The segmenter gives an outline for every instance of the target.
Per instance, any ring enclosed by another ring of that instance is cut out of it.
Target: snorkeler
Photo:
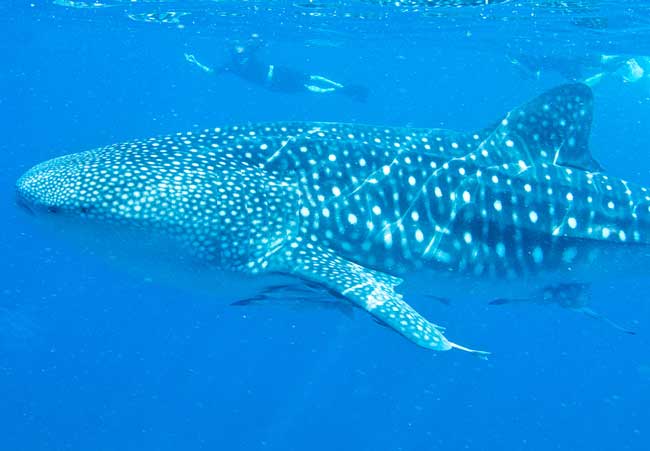
[[[556,305],[562,308],[583,314],[591,318],[599,320],[620,331],[632,335],[636,333],[619,325],[603,315],[595,311],[588,306],[591,298],[591,288],[589,284],[575,283],[560,283],[544,287],[527,298],[501,298],[492,300],[489,304],[494,305],[517,304],[532,303],[542,305]]]
[[[571,81],[580,81],[592,87],[597,85],[606,79],[610,79],[627,83],[635,83],[645,79],[650,79],[650,57],[644,56],[589,54],[578,56],[545,55],[539,56],[522,54],[515,56],[509,56],[510,62],[519,70],[521,75],[527,78],[534,78],[539,79],[543,72],[556,72],[564,78]]]
[[[249,82],[262,86],[271,91],[286,93],[311,92],[320,94],[339,93],[359,102],[366,102],[369,92],[366,87],[358,85],[345,85],[319,75],[310,75],[289,67],[262,62],[257,56],[258,51],[262,44],[262,40],[251,40],[247,44],[234,46],[230,53],[230,59],[228,63],[214,68],[209,67],[199,62],[193,54],[185,54],[186,60],[195,65],[207,73],[216,74],[231,73]]]
[[[615,64],[609,64],[610,69],[595,74],[583,80],[585,84],[593,87],[602,81],[606,77],[617,79],[625,83],[635,83],[644,80],[650,80],[650,57],[644,56],[626,57],[602,55],[603,59],[611,58]]]

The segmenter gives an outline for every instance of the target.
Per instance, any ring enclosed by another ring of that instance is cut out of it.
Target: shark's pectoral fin
[[[425,348],[442,351],[454,348],[481,354],[488,354],[481,351],[475,351],[456,344],[446,339],[439,327],[424,318],[408,304],[403,299],[402,295],[396,291],[396,287],[401,283],[401,279],[366,268],[336,255],[329,251],[310,244],[294,243],[283,255],[278,265],[285,271],[314,282],[322,284],[371,314],[379,321],[416,344]]]
[[[579,83],[560,86],[550,90],[531,101],[511,111],[495,131],[495,135],[509,146],[527,150],[531,162],[546,160],[558,165],[596,172],[602,171],[602,167],[593,157],[589,149],[589,137],[592,119],[593,94],[589,86]]]

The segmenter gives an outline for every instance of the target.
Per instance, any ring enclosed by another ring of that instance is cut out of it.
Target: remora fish
[[[324,291],[322,286],[302,282],[304,283],[298,284],[273,285],[265,288],[258,294],[252,297],[236,301],[230,304],[233,306],[273,306],[288,307],[296,310],[300,310],[308,308],[326,310],[335,310],[343,314],[349,318],[353,318],[353,305],[348,302],[344,299],[336,299],[337,295],[333,296]]]
[[[378,320],[420,346],[435,350],[464,349],[444,336],[441,328],[424,318],[404,300],[405,294],[431,294],[444,299],[450,289],[464,294],[479,289],[503,290],[494,297],[516,297],[552,283],[586,283],[603,274],[593,270],[602,262],[610,273],[646,267],[650,240],[650,197],[647,189],[603,173],[587,148],[592,114],[592,91],[582,83],[560,86],[507,114],[496,126],[470,133],[436,129],[393,128],[334,123],[271,123],[218,128],[114,145],[49,160],[32,168],[17,181],[17,202],[29,211],[93,247],[105,247],[126,265],[140,264],[144,271],[167,267],[176,279],[185,270],[202,274],[235,300],[244,297],[236,290],[259,290],[265,275],[281,274],[321,285],[371,314]]]

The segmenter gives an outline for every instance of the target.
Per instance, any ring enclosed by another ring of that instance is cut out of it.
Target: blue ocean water
[[[557,56],[576,65],[584,54],[650,56],[650,9],[644,1],[512,1],[494,5],[455,7],[364,1],[93,1],[6,1],[0,4],[0,147],[4,163],[0,167],[0,188],[4,225],[0,230],[1,279],[0,292],[0,450],[423,450],[583,450],[650,450],[650,278],[607,279],[594,285],[592,307],[638,333],[632,337],[572,311],[534,305],[499,308],[480,302],[453,302],[448,306],[426,300],[415,301],[421,311],[470,344],[494,352],[487,362],[460,352],[436,353],[418,348],[357,311],[353,320],[336,311],[311,308],[231,308],[227,293],[199,294],[148,282],[48,235],[14,205],[14,183],[25,170],[42,160],[107,144],[175,132],[254,121],[316,120],[475,130],[493,123],[514,107],[566,80],[557,70],[523,75],[512,55]],[[610,173],[650,185],[650,77],[633,83],[612,76],[596,87],[591,149]],[[183,55],[190,52],[211,65],[219,64],[233,45],[257,34],[264,40],[263,58],[343,82],[364,84],[371,92],[366,104],[335,95],[276,93],[230,75],[210,76],[187,63]]]

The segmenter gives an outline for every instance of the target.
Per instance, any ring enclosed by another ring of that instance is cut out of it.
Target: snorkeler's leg
[[[319,93],[329,93],[341,89],[343,85],[318,75],[310,75],[307,82],[304,85],[306,89],[312,92]]]
[[[344,85],[319,75],[309,75],[309,82],[305,84],[305,88],[312,92],[321,93],[339,92],[356,101],[365,102],[367,99],[369,91],[366,87],[358,85]]]
[[[605,54],[600,55],[599,65],[607,71],[613,72],[630,57],[629,56],[613,54],[611,55]]]
[[[587,78],[583,80],[583,83],[587,85],[592,88],[600,84],[603,79],[605,75],[605,73],[604,72],[600,72]]]
[[[637,333],[625,328],[619,325],[603,315],[596,312],[591,309],[586,307],[583,307],[575,310],[584,314],[589,317],[602,321],[607,324],[618,330],[623,332],[627,334],[634,335]]]
[[[187,62],[188,62],[195,65],[205,72],[208,73],[213,73],[214,69],[207,66],[199,62],[193,54],[191,54],[185,53],[184,55]]]
[[[325,88],[312,84],[307,84],[303,85],[308,91],[316,93],[327,93],[332,92],[337,90],[339,88]]]
[[[312,84],[321,86],[323,88],[330,88],[339,89],[343,87],[343,85],[339,83],[319,75],[310,75],[310,81]]]

